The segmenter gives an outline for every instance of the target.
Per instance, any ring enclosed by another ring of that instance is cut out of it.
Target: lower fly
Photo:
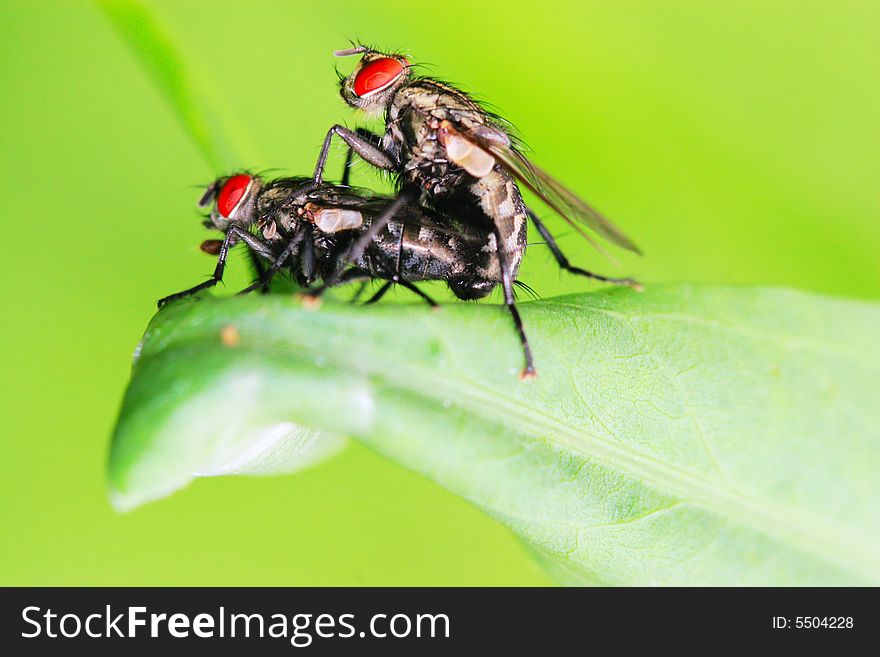
[[[211,210],[205,224],[225,232],[224,240],[205,240],[200,248],[218,258],[213,276],[203,283],[160,300],[159,305],[211,288],[222,280],[230,248],[240,242],[268,265],[264,275],[241,294],[266,286],[279,271],[286,270],[315,300],[329,287],[360,281],[383,280],[383,284],[367,303],[378,301],[395,283],[412,291],[432,306],[438,305],[414,284],[425,281],[444,281],[457,298],[468,300],[486,297],[502,281],[503,273],[497,263],[495,233],[491,228],[478,229],[468,217],[448,217],[422,206],[348,187],[323,183],[316,187],[311,179],[287,178],[266,181],[260,176],[240,173],[218,179],[207,188],[199,204]],[[527,364],[531,364],[531,351],[514,304],[508,306],[513,312]]]

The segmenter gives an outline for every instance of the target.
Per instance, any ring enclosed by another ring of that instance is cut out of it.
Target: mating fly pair
[[[213,279],[167,300],[207,287],[219,280],[230,244],[243,240],[258,255],[273,263],[266,276],[250,289],[263,285],[285,262],[303,286],[322,281],[308,293],[317,297],[328,287],[359,278],[383,278],[413,288],[412,281],[443,279],[460,299],[482,299],[500,284],[523,347],[525,362],[522,377],[535,375],[532,354],[515,301],[513,288],[526,246],[527,224],[531,220],[563,270],[609,283],[640,287],[633,279],[608,277],[571,265],[544,224],[525,204],[517,184],[527,187],[594,245],[584,226],[622,247],[639,253],[638,247],[607,219],[525,157],[504,123],[460,90],[432,78],[415,76],[409,62],[402,56],[359,46],[335,54],[363,56],[350,76],[341,79],[341,96],[350,106],[370,114],[385,115],[385,132],[380,135],[336,125],[327,132],[312,180],[264,182],[257,178],[236,176],[218,181],[205,195],[206,204],[217,194],[213,225],[227,232]],[[355,190],[324,184],[324,170],[334,134],[338,136],[366,162],[395,176],[397,196],[370,200]],[[310,204],[348,218],[330,226],[315,220],[306,207]],[[421,254],[412,267],[402,264],[401,255],[408,249]],[[433,240],[447,240],[448,249],[424,248]],[[421,230],[405,234],[404,226],[419,226]],[[263,231],[263,240],[250,231],[255,227]],[[344,212],[359,212],[362,220],[356,220]]]

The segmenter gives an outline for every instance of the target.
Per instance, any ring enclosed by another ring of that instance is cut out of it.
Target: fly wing
[[[528,189],[534,193],[571,225],[583,236],[595,245],[593,241],[578,224],[586,226],[614,244],[639,254],[643,254],[638,246],[607,218],[565,186],[533,163],[512,144],[504,131],[494,126],[483,125],[470,129],[459,123],[454,128],[478,146],[497,159],[508,172]]]
[[[404,205],[391,220],[391,223],[404,224],[411,227],[424,228],[438,235],[445,236],[444,242],[454,238],[463,245],[479,249],[484,246],[489,239],[490,233],[488,229],[481,229],[457,217],[424,207],[416,202],[412,202]],[[373,220],[384,212],[395,199],[389,197],[374,197],[359,204],[358,209]]]
[[[532,163],[521,153],[511,148],[505,149],[493,148],[489,151],[497,158],[510,173],[570,223],[573,219],[590,228],[612,243],[641,255],[641,249],[614,224],[606,217],[549,174]]]

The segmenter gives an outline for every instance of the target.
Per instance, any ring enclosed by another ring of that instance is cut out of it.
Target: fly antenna
[[[351,48],[339,50],[334,51],[334,56],[339,57],[343,57],[350,56],[363,53],[368,52],[369,49],[365,46],[360,45]]]

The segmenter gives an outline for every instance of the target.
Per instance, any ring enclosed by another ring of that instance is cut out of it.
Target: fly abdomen
[[[485,176],[476,180],[470,187],[471,191],[477,198],[482,212],[493,221],[500,237],[500,244],[496,243],[495,235],[490,235],[485,248],[489,253],[495,253],[499,247],[505,256],[512,276],[515,280],[527,243],[527,233],[528,215],[524,201],[514,180],[504,171],[497,167]],[[481,274],[491,280],[500,280],[500,269],[497,258],[490,258]]]
[[[391,221],[372,241],[356,265],[376,277],[392,280],[404,280],[412,282],[431,280],[446,280],[469,275],[473,269],[473,259],[466,256],[471,247],[461,236],[437,227],[426,226],[418,221]]]

